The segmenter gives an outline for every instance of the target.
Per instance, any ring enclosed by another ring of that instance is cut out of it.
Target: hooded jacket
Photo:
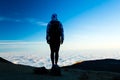
[[[53,19],[48,23],[46,33],[46,38],[47,42],[51,43],[52,42],[60,42],[64,40],[64,32],[63,27],[60,21],[57,20],[57,18],[55,19]]]

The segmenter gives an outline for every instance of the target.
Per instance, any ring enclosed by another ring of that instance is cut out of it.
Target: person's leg
[[[57,65],[59,56],[59,50],[60,44],[57,44],[55,48],[55,65]]]
[[[50,48],[51,52],[50,56],[52,64],[53,67],[54,63],[54,49],[53,44],[50,44]]]

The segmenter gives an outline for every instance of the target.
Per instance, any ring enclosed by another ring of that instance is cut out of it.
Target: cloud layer
[[[98,50],[94,51],[89,51],[85,50],[87,51],[81,51],[81,53],[78,53],[74,51],[74,56],[73,54],[71,55],[68,53],[66,53],[63,55],[60,54],[60,56],[59,60],[58,65],[63,66],[71,65],[78,62],[88,60],[104,59],[107,58],[119,59],[120,57],[120,50],[118,51],[114,51],[116,50],[112,51],[102,50],[96,51]],[[49,69],[50,67],[51,69],[51,63],[49,55],[46,55],[42,57],[40,56],[41,54],[40,55],[36,54],[24,53],[24,54],[23,56],[20,52],[19,55],[16,53],[15,54],[17,55],[10,55],[10,52],[9,54],[8,52],[9,55],[5,55],[6,53],[2,53],[4,54],[3,58],[4,58],[14,63],[15,64],[21,64],[33,66],[40,67],[44,66]]]
[[[0,16],[0,21],[8,21],[17,22],[21,22],[33,24],[40,26],[47,26],[47,23],[34,18],[28,18],[20,19],[12,18],[4,17]]]

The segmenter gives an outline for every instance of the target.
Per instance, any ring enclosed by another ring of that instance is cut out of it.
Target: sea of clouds
[[[45,57],[41,57],[37,55],[18,55],[20,56],[8,55],[10,56],[6,56],[2,57],[10,61],[15,64],[19,64],[28,65],[36,67],[43,67],[44,66],[49,69],[50,67],[51,69],[51,61],[49,56]],[[71,56],[67,57],[69,56],[65,57],[67,56],[63,57],[65,56],[60,56],[59,59],[58,65],[61,66],[65,66],[73,64],[76,62],[78,62],[82,60],[86,60],[85,59],[84,57],[76,56],[71,57],[73,56]]]
[[[109,58],[116,59],[120,59],[120,51],[111,50],[111,51],[106,50],[102,51],[96,50],[86,50],[84,51],[80,51],[78,54],[77,50],[75,53],[75,50],[72,54],[72,52],[60,54],[58,65],[60,66],[64,66],[71,65],[78,62],[89,60],[104,59]],[[32,66],[37,67],[42,67],[44,66],[49,69],[50,67],[51,69],[51,62],[50,57],[49,55],[43,56],[41,56],[37,54],[29,54],[25,53],[24,55],[19,53],[15,53],[15,54],[20,54],[19,55],[15,55],[13,54],[9,55],[4,55],[4,56],[2,55],[3,59],[4,58],[14,63],[15,64],[20,64]],[[6,54],[5,52],[0,54],[5,54]],[[7,53],[7,54],[8,54],[10,53]]]

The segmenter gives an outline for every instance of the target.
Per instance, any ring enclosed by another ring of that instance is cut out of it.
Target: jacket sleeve
[[[64,31],[63,26],[60,22],[60,24],[61,36],[62,40],[64,40]]]
[[[49,33],[50,23],[48,23],[46,31],[46,39],[48,42],[49,38]]]

